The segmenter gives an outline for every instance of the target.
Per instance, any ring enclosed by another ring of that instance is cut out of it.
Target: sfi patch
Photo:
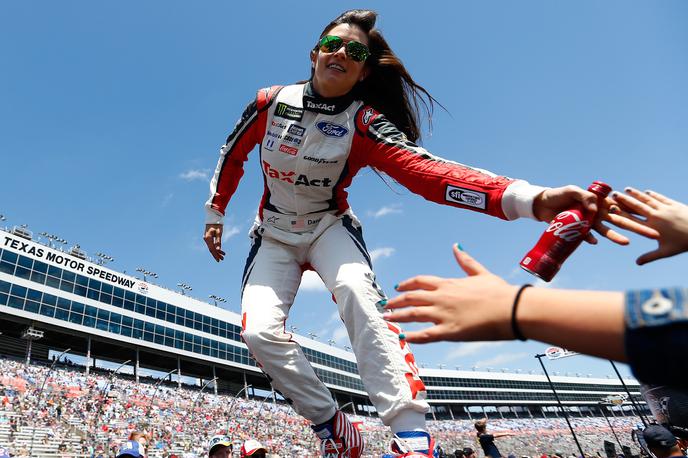
[[[486,210],[487,204],[487,194],[482,192],[458,187],[451,185],[447,185],[445,192],[445,201],[450,202]]]

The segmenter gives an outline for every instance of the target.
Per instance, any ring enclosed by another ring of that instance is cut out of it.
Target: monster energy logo
[[[288,119],[299,121],[302,119],[303,113],[303,108],[295,107],[282,102],[279,102],[276,107],[275,112],[275,116],[277,116]]]

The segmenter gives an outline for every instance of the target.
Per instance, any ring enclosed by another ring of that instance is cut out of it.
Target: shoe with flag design
[[[396,454],[396,458],[434,458],[435,443],[433,439],[427,432],[421,431],[406,431],[400,432],[394,435],[390,448],[392,452]]]
[[[321,453],[324,458],[357,458],[361,457],[364,449],[364,441],[358,429],[351,423],[343,412],[337,411],[332,419],[325,423],[318,425],[312,427],[314,431],[321,441]]]

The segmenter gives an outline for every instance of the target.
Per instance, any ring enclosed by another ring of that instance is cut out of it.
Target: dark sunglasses
[[[352,40],[345,44],[343,39],[337,36],[325,35],[319,42],[318,47],[321,52],[329,53],[333,53],[339,50],[343,46],[345,46],[346,55],[354,61],[359,62],[363,62],[370,56],[370,52],[367,46],[359,42]]]

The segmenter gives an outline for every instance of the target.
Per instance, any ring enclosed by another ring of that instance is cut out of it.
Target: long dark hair
[[[366,61],[369,74],[363,81],[356,84],[352,91],[355,97],[384,114],[389,120],[413,142],[419,141],[421,135],[419,117],[421,104],[427,116],[430,127],[434,103],[443,106],[431,96],[428,91],[414,81],[399,58],[393,52],[382,34],[375,26],[377,15],[375,11],[355,9],[344,12],[325,27],[320,36],[321,38],[337,25],[344,24],[350,24],[359,27],[368,37],[371,54]],[[318,52],[317,44],[313,51]]]

